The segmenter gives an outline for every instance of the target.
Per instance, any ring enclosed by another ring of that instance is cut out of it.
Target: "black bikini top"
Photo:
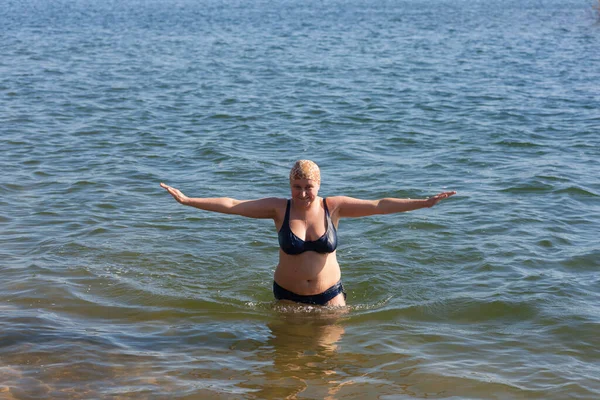
[[[288,198],[285,217],[281,228],[278,233],[278,240],[281,248],[286,254],[293,255],[297,255],[307,251],[314,251],[320,253],[330,253],[334,252],[337,246],[337,233],[330,216],[325,199],[323,199],[326,221],[326,231],[319,239],[312,241],[305,241],[299,238],[292,232],[289,224],[290,212],[290,206],[291,202]]]

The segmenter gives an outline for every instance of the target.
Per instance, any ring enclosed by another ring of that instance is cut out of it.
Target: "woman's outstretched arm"
[[[387,214],[403,212],[432,207],[442,200],[457,193],[454,191],[440,193],[427,199],[411,199],[385,198],[377,200],[364,200],[343,196],[339,196],[328,199],[328,202],[333,202],[332,206],[337,208],[340,217],[360,217],[381,214]]]
[[[230,214],[234,214],[251,218],[275,218],[277,208],[282,206],[286,199],[270,198],[266,198],[255,200],[239,200],[225,197],[217,198],[192,198],[187,196],[177,189],[162,183],[159,185],[168,191],[168,193],[172,195],[175,200],[181,204],[208,211]]]

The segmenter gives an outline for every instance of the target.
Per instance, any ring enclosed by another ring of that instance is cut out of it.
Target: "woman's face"
[[[290,182],[292,199],[298,204],[308,208],[316,198],[318,194],[319,186],[318,182],[310,179],[294,179]]]

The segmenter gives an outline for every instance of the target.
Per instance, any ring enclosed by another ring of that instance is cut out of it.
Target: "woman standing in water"
[[[290,171],[291,199],[275,198],[266,198],[255,200],[238,200],[230,198],[191,198],[186,196],[179,190],[162,183],[161,187],[167,190],[179,203],[208,211],[239,215],[251,218],[273,219],[277,229],[280,248],[279,253],[279,261],[274,276],[273,290],[275,298],[279,300],[289,300],[300,303],[333,306],[344,306],[346,297],[341,280],[341,271],[336,257],[338,221],[342,218],[356,217],[403,212],[435,206],[440,200],[453,196],[456,192],[443,192],[424,200],[385,198],[377,200],[364,200],[343,196],[324,198],[318,196],[321,181],[319,168],[314,162],[307,160],[298,160]]]

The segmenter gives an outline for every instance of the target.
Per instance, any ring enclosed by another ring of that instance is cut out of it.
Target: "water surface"
[[[9,1],[0,15],[0,170],[0,256],[0,397],[10,399],[168,398],[173,399],[420,399],[594,399],[600,397],[600,297],[598,229],[599,224],[600,28],[593,1],[308,1],[300,2],[183,1],[52,1]],[[158,185],[162,180],[193,196],[249,198],[290,196],[285,176],[298,158],[314,159],[322,168],[321,196],[348,195],[362,198],[425,197],[447,189],[460,193],[432,209],[402,214],[341,221],[338,253],[349,302],[347,311],[277,306],[270,291],[277,258],[277,240],[273,222],[212,214],[177,205]]]

